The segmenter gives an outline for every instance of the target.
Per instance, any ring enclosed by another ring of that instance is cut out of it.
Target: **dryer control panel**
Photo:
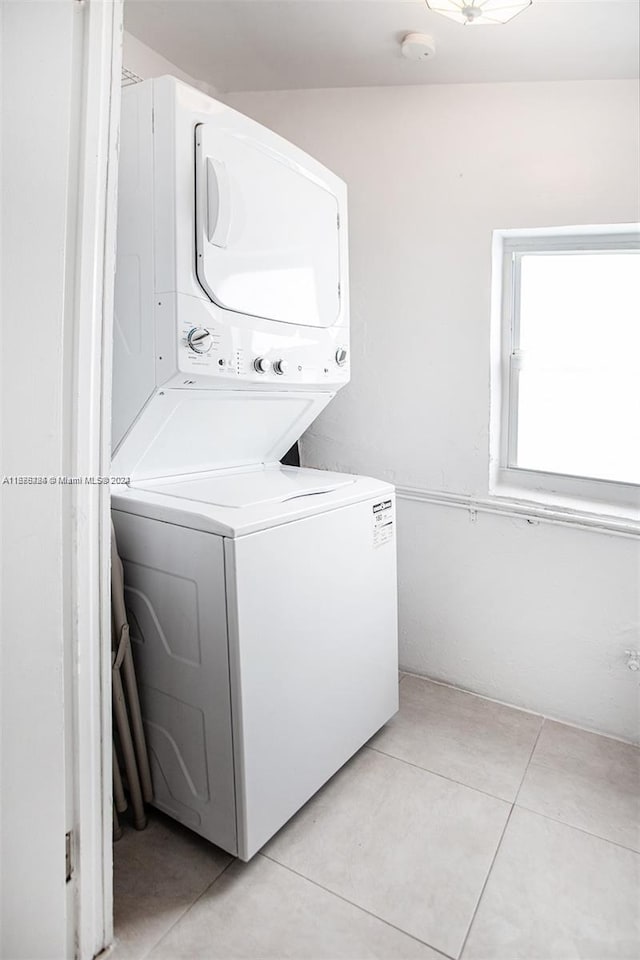
[[[270,383],[280,389],[295,384],[297,389],[305,383],[316,387],[324,383],[333,386],[348,379],[348,349],[340,342],[340,331],[330,338],[331,342],[324,348],[299,342],[294,338],[282,337],[280,342],[274,337],[270,343],[260,342],[260,338],[239,329],[227,326],[217,327],[211,323],[207,326],[183,327],[179,350],[179,366],[181,372],[215,379],[226,383],[248,381],[258,383],[263,387]]]
[[[324,381],[330,384],[346,378],[347,348],[341,345],[334,351],[331,346],[327,354],[314,347],[311,351],[304,344],[292,343],[275,344],[268,348],[254,344],[252,337],[233,336],[234,331],[218,330],[209,323],[209,327],[191,327],[182,338],[181,370],[213,376],[226,380],[254,380],[262,384],[273,381],[280,388],[290,383],[302,384],[306,382],[317,385]]]
[[[350,361],[347,331],[340,326],[314,330],[312,334],[293,326],[232,314],[203,299],[165,294],[158,296],[156,303],[156,337],[158,348],[156,382],[160,385],[206,388],[257,388],[270,390],[329,389],[333,391],[348,382],[350,375]]]

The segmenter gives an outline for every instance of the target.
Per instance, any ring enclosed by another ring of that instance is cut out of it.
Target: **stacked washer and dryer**
[[[364,477],[282,466],[279,461],[350,376],[346,188],[342,181],[310,157],[265,128],[173,78],[163,77],[123,89],[113,394],[113,475],[129,479],[113,498],[113,516],[125,572],[126,599],[153,779],[155,805],[225,850],[247,860],[396,712],[398,704],[394,489],[389,484]]]

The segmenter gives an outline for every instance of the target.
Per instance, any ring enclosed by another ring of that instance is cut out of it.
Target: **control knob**
[[[335,357],[335,361],[338,366],[342,366],[346,363],[347,355],[347,349],[344,347],[339,347],[336,352]]]
[[[254,369],[259,373],[265,373],[269,371],[270,365],[269,360],[263,357],[259,357],[254,360]]]
[[[199,354],[204,354],[210,351],[213,344],[213,337],[208,329],[200,327],[195,327],[187,334],[187,342],[189,347],[195,352]]]
[[[273,365],[275,373],[281,375],[286,374],[288,368],[288,364],[286,360],[282,359],[275,360]]]

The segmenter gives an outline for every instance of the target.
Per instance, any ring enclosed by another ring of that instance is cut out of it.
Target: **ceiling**
[[[628,78],[638,75],[640,0],[540,0],[506,25],[465,27],[431,12],[422,0],[125,0],[125,29],[194,77],[221,91],[449,83]],[[400,54],[399,40],[410,30],[432,34],[438,50],[435,59],[419,63],[407,61]]]

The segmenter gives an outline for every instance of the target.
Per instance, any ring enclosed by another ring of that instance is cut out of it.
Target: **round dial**
[[[194,327],[189,332],[187,336],[187,342],[189,347],[195,352],[199,354],[204,354],[209,352],[213,344],[213,337],[208,329],[201,327]]]
[[[286,373],[288,368],[288,362],[283,359],[279,359],[274,362],[273,366],[276,373],[282,375]]]
[[[254,367],[256,371],[260,373],[265,373],[269,371],[270,364],[269,360],[263,357],[259,357],[254,360]]]
[[[340,347],[336,350],[335,359],[337,366],[342,366],[346,363],[347,355],[347,349],[344,347]]]

